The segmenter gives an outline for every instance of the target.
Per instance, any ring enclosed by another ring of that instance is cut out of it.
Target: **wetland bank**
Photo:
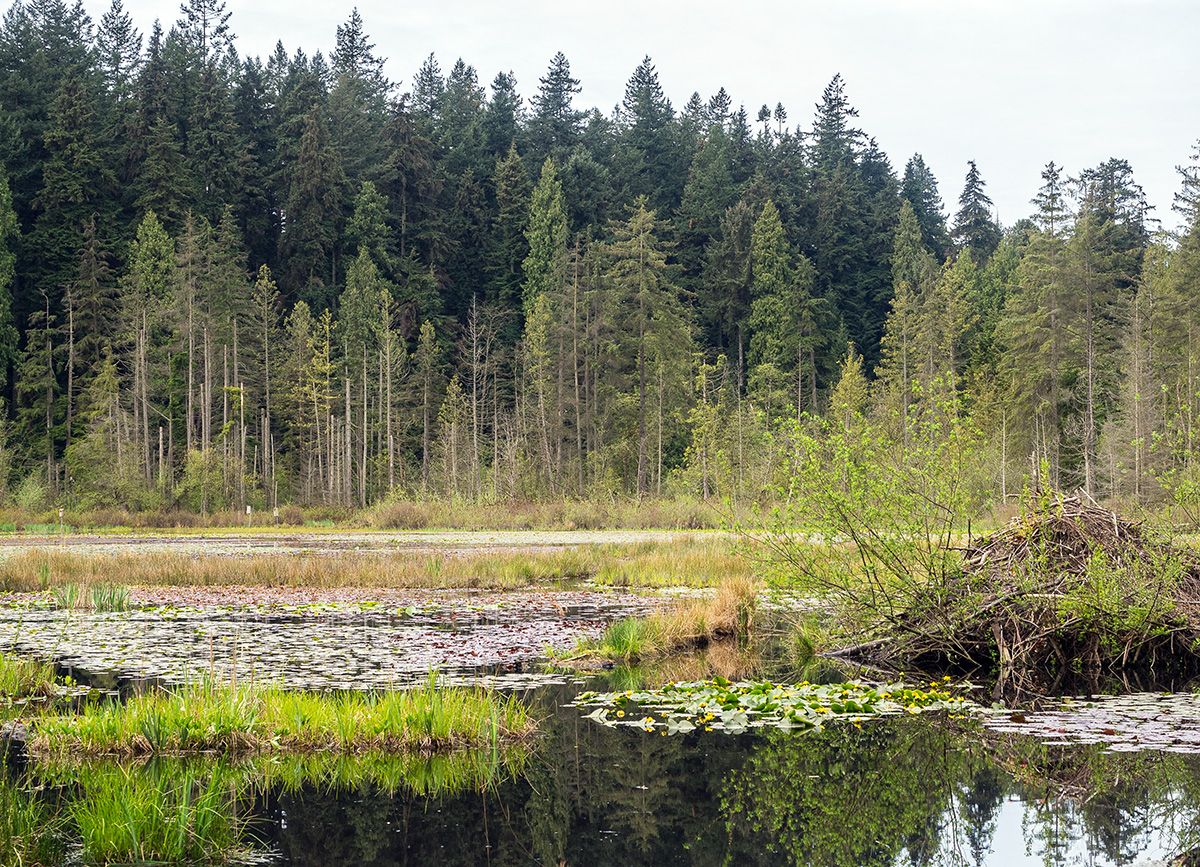
[[[117,546],[72,540],[62,547],[8,539],[11,587],[0,606],[0,673],[10,737],[0,789],[0,856],[13,865],[154,863],[313,864],[797,864],[1165,864],[1200,847],[1200,744],[1191,721],[1200,703],[1188,690],[993,708],[983,683],[926,672],[889,687],[883,674],[812,656],[807,622],[815,602],[794,588],[752,578],[768,569],[732,535],[675,533],[646,538],[540,539],[524,551],[511,536],[496,551],[485,538],[431,537],[415,548],[383,535],[351,543],[323,533],[293,536],[278,554],[264,554],[262,537],[208,554],[172,550],[177,541],[127,537]],[[409,559],[364,584],[364,563]],[[431,556],[460,570],[440,588]],[[121,568],[144,581],[158,570],[158,583],[120,584]]]

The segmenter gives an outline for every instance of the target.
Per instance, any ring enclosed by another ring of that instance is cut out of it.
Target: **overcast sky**
[[[914,150],[922,153],[938,177],[947,209],[953,211],[968,158],[976,160],[1005,224],[1026,215],[1044,163],[1054,159],[1072,174],[1114,155],[1128,159],[1163,224],[1175,224],[1169,205],[1177,187],[1175,166],[1185,161],[1200,133],[1200,4],[1195,0],[801,0],[774,2],[694,0],[443,0],[415,3],[361,0],[357,4],[390,76],[406,86],[424,57],[434,51],[445,71],[458,57],[475,66],[485,84],[500,70],[512,70],[526,99],[556,50],[565,52],[584,88],[577,104],[609,111],[621,98],[625,81],[644,54],[654,58],[664,90],[678,109],[697,90],[706,98],[722,86],[754,116],[760,104],[784,102],[791,122],[810,126],[813,107],[828,79],[841,71],[863,128],[878,139],[899,173]],[[331,49],[336,27],[355,5],[303,0],[227,0],[240,52],[266,56],[280,38],[289,52]],[[178,16],[175,3],[125,0],[143,32],[157,16],[167,25]],[[108,0],[86,0],[97,19]]]

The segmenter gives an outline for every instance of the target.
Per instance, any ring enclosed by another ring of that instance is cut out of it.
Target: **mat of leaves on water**
[[[1048,745],[1059,746],[1086,744],[1099,744],[1114,752],[1133,752],[1147,750],[1183,753],[1200,753],[1200,695],[1189,693],[1135,693],[1117,696],[1064,699],[1058,707],[1034,711],[993,709],[982,713],[983,725],[993,731],[1031,736]]]
[[[712,680],[674,683],[656,689],[607,693],[585,692],[576,697],[576,706],[594,709],[586,716],[607,726],[628,726],[672,735],[698,730],[737,733],[760,727],[813,730],[835,721],[855,723],[881,715],[907,713],[914,714],[932,710],[960,711],[967,705],[965,699],[949,690],[945,682],[918,687],[901,683],[871,684],[852,682],[833,684],[786,684],[763,681],[730,681],[719,677]]]
[[[341,599],[328,594],[245,597],[226,587],[224,605],[213,605],[211,595],[173,591],[170,602],[122,612],[60,611],[44,604],[0,606],[0,650],[44,658],[90,674],[180,683],[211,675],[306,689],[379,689],[423,682],[431,668],[440,670],[444,683],[474,683],[517,688],[550,682],[532,663],[545,656],[546,648],[566,649],[582,638],[596,637],[610,620],[642,613],[657,603],[651,598],[615,593],[559,592],[462,593],[458,592],[386,593],[382,599]]]

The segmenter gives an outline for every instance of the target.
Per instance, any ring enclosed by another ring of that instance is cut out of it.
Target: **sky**
[[[654,59],[666,95],[680,109],[694,90],[706,98],[723,86],[754,117],[760,104],[783,102],[791,123],[808,128],[822,89],[835,73],[842,73],[862,128],[881,144],[899,174],[911,153],[920,152],[938,177],[947,210],[953,212],[969,159],[976,160],[1002,222],[1009,224],[1028,214],[1044,163],[1054,160],[1072,174],[1114,156],[1128,159],[1164,227],[1177,225],[1170,203],[1178,185],[1175,167],[1187,160],[1200,133],[1200,3],[1195,0],[790,0],[723,0],[440,0],[421,3],[360,0],[357,5],[390,77],[406,89],[422,60],[432,51],[445,71],[460,57],[476,68],[484,84],[500,70],[515,72],[521,93],[528,99],[555,52],[564,51],[584,88],[576,105],[608,112],[620,101],[627,78],[644,55]],[[280,38],[288,50],[327,51],[353,4],[291,0],[226,0],[241,53],[266,56]],[[143,32],[159,17],[167,24],[178,16],[175,3],[124,0]],[[96,19],[107,7],[107,0],[86,0]]]

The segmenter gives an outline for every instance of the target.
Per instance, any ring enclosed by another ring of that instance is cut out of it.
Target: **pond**
[[[172,761],[120,764],[110,761],[57,765],[27,759],[14,749],[6,761],[0,791],[34,792],[47,814],[85,819],[115,793],[141,792],[166,805],[181,778],[213,793],[211,833],[241,863],[300,865],[644,865],[1184,865],[1200,861],[1174,860],[1200,846],[1200,739],[1189,733],[1200,706],[1192,695],[1145,695],[956,718],[940,714],[882,718],[810,731],[698,732],[675,736],[599,725],[570,703],[582,690],[629,689],[656,675],[623,667],[584,677],[544,666],[545,646],[567,647],[612,619],[656,605],[655,598],[589,591],[508,593],[281,593],[238,604],[192,591],[156,591],[131,612],[56,612],[29,597],[0,612],[0,648],[53,657],[88,681],[120,689],[146,678],[174,682],[207,672],[273,679],[288,686],[337,689],[404,685],[437,664],[450,680],[492,683],[523,696],[540,720],[538,736],[518,748],[427,758],[393,757]],[[78,834],[68,830],[55,858],[80,864]]]

